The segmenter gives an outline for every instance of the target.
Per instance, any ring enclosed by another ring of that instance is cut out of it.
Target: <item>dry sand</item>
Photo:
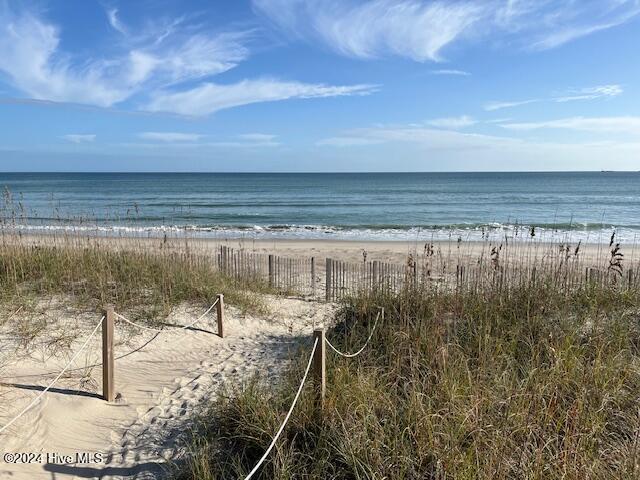
[[[300,345],[311,341],[312,326],[321,324],[331,317],[333,305],[292,299],[269,297],[268,304],[270,313],[264,317],[244,315],[227,305],[224,340],[215,335],[215,314],[206,317],[192,328],[183,330],[168,326],[162,334],[146,331],[133,333],[126,324],[116,322],[116,389],[120,399],[111,405],[101,399],[100,331],[67,374],[29,411],[0,436],[1,453],[42,453],[30,464],[0,462],[0,479],[123,478],[156,478],[163,475],[163,459],[176,458],[175,443],[203,400],[216,395],[224,388],[244,383],[256,372],[263,378],[275,380],[292,352]],[[6,324],[0,335],[0,355],[3,407],[0,411],[0,427],[17,414],[53,379],[83,342],[99,319],[92,315],[73,316],[59,305],[49,310],[47,330],[26,349],[18,343],[7,327],[20,321],[19,314]],[[52,459],[51,454],[74,455],[79,452],[99,453],[104,457],[93,463],[70,463]],[[64,354],[51,355],[54,332],[63,340],[71,330],[79,334]],[[182,308],[168,319],[167,323],[185,325],[197,318],[201,311]]]
[[[155,249],[161,248],[176,251],[187,250],[215,255],[221,245],[252,252],[276,254],[289,257],[315,257],[321,261],[315,263],[322,271],[324,258],[347,262],[362,262],[364,251],[368,261],[376,260],[391,263],[404,264],[409,254],[420,257],[424,252],[427,244],[432,245],[437,255],[473,260],[483,255],[488,256],[493,245],[501,245],[515,257],[522,254],[539,256],[560,255],[559,246],[568,244],[560,240],[550,241],[539,239],[521,241],[505,240],[499,237],[485,241],[463,241],[459,243],[455,238],[449,241],[381,241],[313,239],[275,239],[225,238],[169,237],[165,239],[157,237],[104,237],[37,235],[29,235],[20,237],[20,242],[27,240],[35,244],[47,245],[89,242],[110,248],[123,248],[143,246]],[[601,243],[580,243],[580,255],[584,262],[596,265],[608,260],[610,252],[608,237]],[[628,263],[640,261],[640,245],[630,244],[622,244],[622,250]],[[570,243],[570,248],[575,250],[577,243]]]

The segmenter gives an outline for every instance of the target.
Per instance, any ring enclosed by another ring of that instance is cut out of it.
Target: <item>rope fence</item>
[[[381,309],[378,313],[374,322],[374,324],[368,337],[364,345],[357,351],[355,353],[349,354],[341,352],[333,346],[327,338],[326,341],[327,345],[337,354],[343,357],[348,358],[353,358],[357,356],[365,350],[369,343],[372,337],[377,325],[379,319],[382,313],[382,317],[384,320],[384,309]]]
[[[324,347],[325,343],[331,347],[335,352],[343,357],[352,358],[362,353],[368,345],[375,331],[378,321],[382,317],[384,320],[384,309],[380,308],[370,333],[364,345],[356,352],[352,354],[346,354],[341,352],[334,347],[325,336],[325,332],[324,328],[314,330],[314,341],[312,350],[310,354],[306,369],[293,401],[283,421],[268,447],[258,462],[245,478],[245,480],[250,480],[262,465],[274,447],[278,439],[282,433],[294,409],[302,390],[312,365],[314,367],[317,404],[323,409],[326,384],[325,352]]]
[[[359,350],[354,353],[349,354],[341,352],[326,339],[324,328],[315,329],[313,333],[314,341],[305,370],[292,402],[281,424],[263,455],[245,478],[245,480],[251,479],[264,463],[276,444],[284,430],[291,416],[300,397],[309,374],[313,366],[315,389],[320,410],[324,409],[324,400],[326,388],[326,378],[325,343],[337,354],[346,358],[354,358],[364,351],[370,343],[380,318],[384,318],[384,309],[381,308],[376,316],[373,326],[365,343]],[[103,397],[108,401],[113,401],[115,395],[113,361],[113,325],[115,316],[135,327],[162,333],[166,329],[156,329],[133,322],[122,315],[115,312],[112,306],[106,306],[106,313],[93,329],[80,348],[58,374],[23,410],[0,429],[0,434],[6,430],[28,411],[40,401],[44,394],[48,392],[74,362],[89,343],[101,326],[103,334]],[[223,305],[223,296],[219,294],[217,299],[206,311],[190,324],[179,327],[180,331],[192,326],[212,311],[214,307],[218,306],[218,313]],[[223,318],[220,314],[219,321]]]
[[[105,313],[81,346],[64,367],[56,376],[28,405],[6,424],[0,428],[0,434],[6,430],[27,412],[37,404],[40,400],[56,383],[76,360],[80,354],[85,349],[100,327],[102,327],[102,359],[103,381],[103,398],[111,403],[115,399],[114,376],[113,333],[114,317],[116,317],[138,328],[153,331],[159,333],[166,331],[165,329],[157,329],[145,326],[131,321],[122,315],[114,311],[112,306],[107,306]],[[220,293],[216,300],[203,314],[187,325],[181,326],[178,330],[184,330],[193,326],[217,307],[218,335],[223,337],[224,297]]]
[[[299,398],[313,362],[319,340],[316,338],[302,379],[292,403],[280,427],[263,455],[244,480],[250,480],[257,471],[262,465],[275,445],[278,439],[282,433],[292,413]]]
[[[127,323],[137,328],[156,332],[163,333],[167,329],[157,329],[139,324],[128,319],[124,316],[118,312],[114,312],[117,317]],[[214,303],[201,315],[195,320],[189,324],[178,328],[180,330],[186,329],[190,328],[197,323],[208,314],[209,314],[214,307],[221,301],[219,296]]]

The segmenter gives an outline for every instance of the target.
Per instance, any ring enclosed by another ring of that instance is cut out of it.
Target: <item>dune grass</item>
[[[422,479],[581,479],[640,478],[640,289],[585,283],[569,293],[557,290],[555,280],[538,278],[534,289],[521,284],[477,291],[445,291],[434,288],[407,289],[396,295],[380,295],[346,299],[336,325],[327,334],[332,343],[344,351],[355,351],[366,341],[377,306],[384,306],[387,316],[374,333],[369,347],[357,358],[344,360],[327,351],[328,387],[324,412],[320,418],[315,410],[312,387],[308,384],[284,433],[259,474],[259,478]],[[175,476],[184,479],[243,478],[258,460],[278,428],[297,388],[312,340],[304,347],[280,386],[271,386],[255,381],[244,388],[230,391],[212,404],[195,429],[189,452]]]
[[[207,305],[213,303],[218,293],[223,293],[229,303],[247,310],[259,310],[262,306],[256,292],[267,292],[268,288],[259,281],[236,281],[219,272],[214,266],[213,257],[189,253],[187,249],[180,252],[151,248],[147,244],[131,242],[120,248],[110,249],[89,239],[58,242],[47,241],[40,243],[14,238],[9,242],[0,242],[0,309],[5,320],[10,319],[15,310],[21,308],[27,310],[40,301],[59,295],[64,297],[65,301],[84,309],[99,310],[106,304],[114,304],[122,311],[130,311],[137,318],[153,318],[166,316],[172,308],[183,303]]]

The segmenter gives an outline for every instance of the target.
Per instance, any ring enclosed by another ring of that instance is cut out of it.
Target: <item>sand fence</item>
[[[327,258],[320,261],[315,257],[303,257],[291,258],[271,254],[250,252],[243,249],[238,250],[225,246],[220,246],[217,256],[217,265],[221,272],[238,281],[257,281],[262,282],[279,291],[305,295],[331,302],[351,296],[374,295],[381,293],[396,293],[408,288],[436,287],[475,292],[490,289],[533,287],[544,282],[551,282],[555,288],[566,293],[586,285],[606,286],[617,288],[632,288],[640,284],[640,262],[615,263],[610,257],[592,261],[576,255],[559,254],[553,250],[559,245],[546,246],[548,251],[526,251],[491,248],[484,258],[469,258],[464,255],[440,255],[428,250],[424,255],[408,255],[404,264],[379,261],[348,262]]]

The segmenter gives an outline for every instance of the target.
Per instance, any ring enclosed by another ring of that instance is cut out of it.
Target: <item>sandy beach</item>
[[[436,256],[474,261],[483,256],[488,256],[492,247],[501,247],[504,252],[509,251],[515,258],[526,253],[528,258],[539,258],[552,255],[561,256],[560,248],[568,248],[573,254],[577,247],[581,257],[585,262],[597,264],[607,260],[610,255],[609,237],[598,242],[583,243],[546,239],[507,239],[496,237],[485,241],[431,240],[401,241],[309,239],[259,239],[237,238],[203,238],[185,235],[163,237],[91,236],[66,234],[68,235],[22,235],[20,241],[27,239],[31,243],[41,245],[97,244],[109,248],[127,248],[141,245],[151,249],[170,249],[176,251],[194,251],[215,255],[221,246],[257,253],[274,254],[296,258],[305,258],[316,257],[320,259],[331,258],[339,261],[357,263],[365,260],[404,264],[410,254],[416,258],[423,256],[429,247]],[[633,243],[622,243],[621,248],[627,262],[637,262],[640,258],[640,246]],[[17,237],[9,236],[4,241],[15,241]],[[321,261],[318,265],[323,269]]]

